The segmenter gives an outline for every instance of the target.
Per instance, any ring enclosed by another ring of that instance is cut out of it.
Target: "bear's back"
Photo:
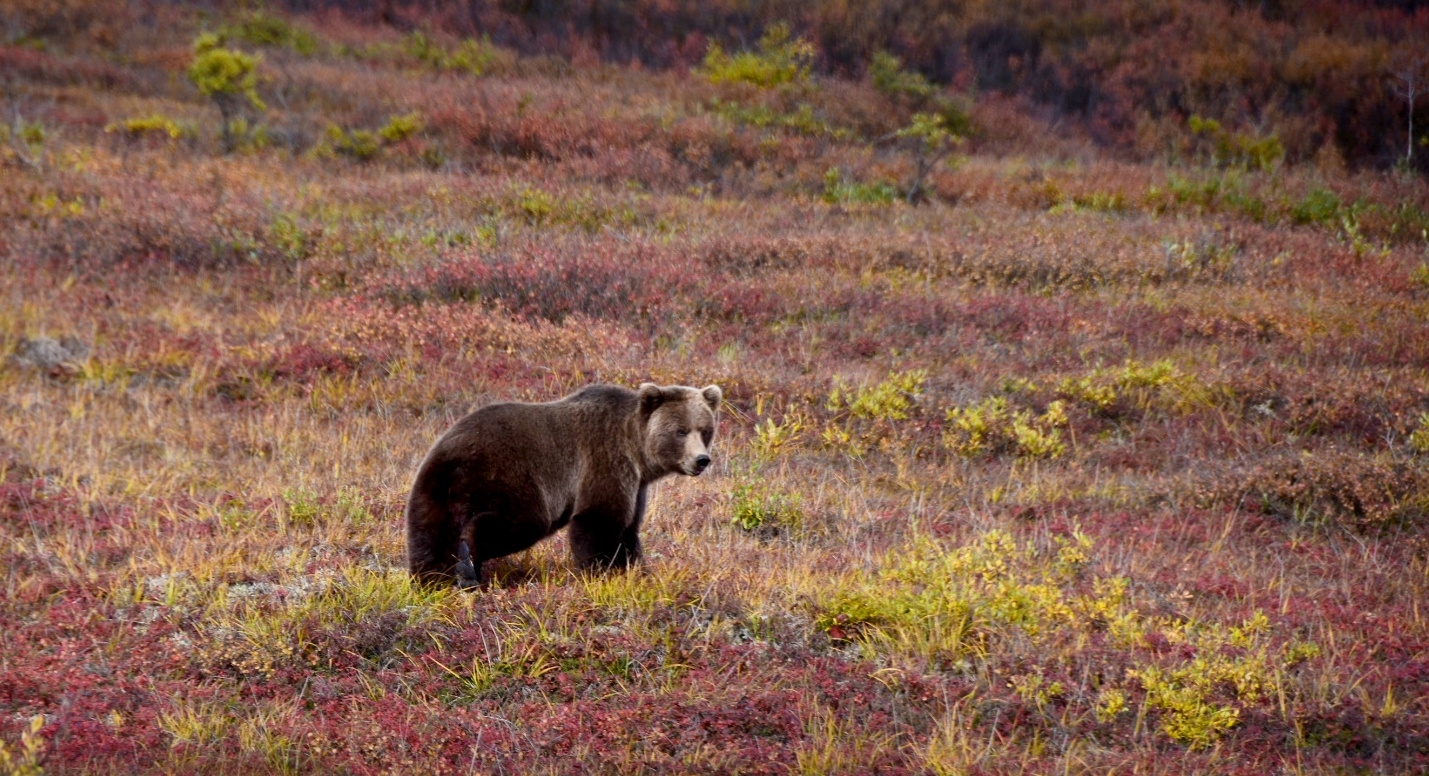
[[[613,385],[591,385],[559,400],[541,403],[499,402],[477,408],[454,425],[438,444],[433,457],[440,459],[455,459],[466,465],[492,466],[511,465],[537,467],[568,455],[578,449],[625,448],[629,440],[623,439],[626,419],[638,409],[638,398],[634,391]]]
[[[601,384],[587,386],[565,397],[557,402],[583,405],[597,411],[604,410],[615,416],[623,416],[634,412],[638,404],[638,397],[635,392],[622,386]]]

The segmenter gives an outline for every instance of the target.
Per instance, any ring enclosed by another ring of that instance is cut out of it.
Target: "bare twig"
[[[1392,92],[1406,101],[1407,127],[1406,152],[1404,159],[1406,164],[1412,163],[1413,147],[1413,130],[1414,108],[1417,98],[1429,92],[1429,86],[1423,74],[1426,58],[1421,55],[1408,60],[1390,76],[1396,81],[1389,86]]]

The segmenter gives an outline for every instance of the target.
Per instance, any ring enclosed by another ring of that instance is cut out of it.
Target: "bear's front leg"
[[[621,533],[620,544],[616,551],[617,556],[613,564],[623,567],[640,561],[643,555],[639,533],[648,502],[648,485],[641,485],[637,492],[633,513],[627,525]]]
[[[614,515],[603,509],[599,512],[590,511],[574,516],[571,521],[569,539],[573,560],[577,567],[586,570],[624,568],[639,560],[641,553],[637,525],[631,525],[629,519]]]

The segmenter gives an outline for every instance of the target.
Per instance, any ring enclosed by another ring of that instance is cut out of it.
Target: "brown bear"
[[[646,382],[636,391],[612,385],[591,385],[557,401],[542,403],[495,403],[475,410],[452,426],[433,446],[420,467],[405,509],[409,569],[418,580],[471,587],[482,583],[482,562],[522,551],[569,525],[569,540],[574,563],[582,569],[625,567],[642,556],[639,534],[650,484],[674,472],[696,477],[707,468],[722,395],[719,387],[659,386]]]

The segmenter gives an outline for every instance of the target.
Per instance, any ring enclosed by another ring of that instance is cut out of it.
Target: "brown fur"
[[[437,441],[421,465],[405,510],[409,571],[423,581],[479,585],[483,561],[522,551],[568,525],[573,561],[581,568],[623,567],[641,558],[639,535],[650,484],[672,473],[698,475],[709,463],[708,448],[715,432],[721,395],[719,388],[660,387],[646,382],[636,391],[609,385],[592,385],[557,401],[539,404],[501,403],[484,406],[461,419]]]

